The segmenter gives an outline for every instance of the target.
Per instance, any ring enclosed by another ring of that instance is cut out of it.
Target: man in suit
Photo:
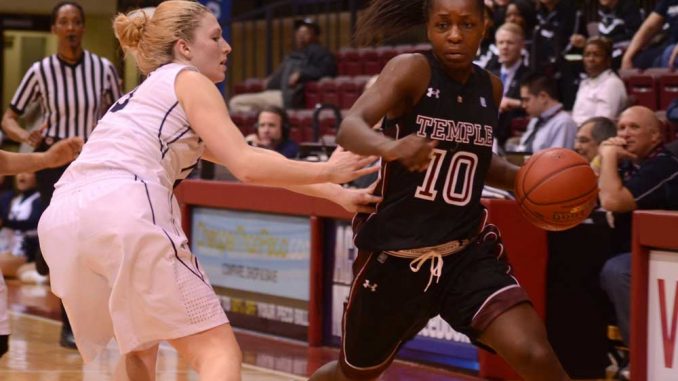
[[[524,34],[522,29],[519,25],[512,23],[505,23],[498,28],[495,34],[495,42],[498,49],[498,62],[494,65],[488,65],[487,69],[499,76],[503,84],[503,96],[499,108],[500,111],[498,129],[494,133],[500,147],[503,147],[506,141],[511,136],[511,121],[515,118],[525,117],[526,115],[522,108],[520,96],[520,84],[522,77],[529,71],[522,58],[522,53],[524,49]]]

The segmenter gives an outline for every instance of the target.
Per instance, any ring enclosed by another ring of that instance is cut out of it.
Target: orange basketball
[[[533,224],[546,230],[557,231],[568,229],[578,224],[587,218],[596,204],[598,192],[597,177],[585,159],[580,156],[572,150],[561,148],[550,148],[536,153],[521,167],[516,176],[515,192],[522,214]]]

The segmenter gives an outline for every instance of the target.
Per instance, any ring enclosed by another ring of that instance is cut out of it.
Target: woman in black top
[[[375,36],[393,34],[424,22],[432,48],[431,54],[406,54],[395,57],[386,66],[375,83],[357,101],[339,128],[338,143],[356,153],[381,155],[382,165],[376,192],[384,197],[374,213],[359,215],[354,219],[355,242],[360,251],[354,267],[355,276],[344,315],[340,361],[326,364],[312,376],[310,380],[375,380],[388,366],[402,344],[415,335],[432,317],[439,315],[456,330],[467,335],[475,345],[498,352],[526,380],[569,380],[548,342],[543,324],[531,305],[527,296],[511,273],[497,228],[487,223],[487,213],[479,201],[484,184],[507,189],[513,189],[517,168],[492,153],[493,136],[502,89],[500,80],[472,63],[484,32],[483,2],[479,0],[374,0],[364,14],[356,36],[368,42]],[[382,118],[383,135],[370,128]]]

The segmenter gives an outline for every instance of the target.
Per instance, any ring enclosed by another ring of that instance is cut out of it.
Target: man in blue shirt
[[[678,210],[678,158],[664,148],[661,123],[650,109],[640,106],[634,106],[621,113],[617,128],[617,136],[604,141],[599,149],[601,164],[599,182],[601,207],[614,213],[615,243],[615,252],[620,253],[606,261],[601,274],[601,283],[614,305],[617,321],[623,339],[628,345],[629,341],[631,263],[630,245],[631,241],[631,219],[633,210],[653,209]]]

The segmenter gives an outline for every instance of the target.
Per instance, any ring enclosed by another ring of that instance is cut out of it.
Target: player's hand
[[[598,150],[599,154],[604,158],[610,155],[616,155],[617,158],[622,159],[630,159],[632,160],[637,158],[636,154],[630,152],[625,148],[627,143],[625,139],[621,137],[612,137],[602,142]]]
[[[431,159],[431,152],[438,143],[412,134],[404,138],[392,141],[388,143],[383,152],[383,156],[385,160],[390,161],[396,160],[400,162],[410,171],[425,171],[427,168]]]
[[[348,182],[365,175],[373,173],[379,170],[379,166],[366,167],[379,158],[375,156],[363,156],[352,153],[339,146],[337,147],[332,154],[326,164],[329,165],[330,182],[340,184]]]
[[[62,166],[74,160],[80,152],[84,143],[83,139],[79,137],[74,137],[61,140],[50,147],[46,152],[48,167],[52,168]]]
[[[371,188],[359,189],[351,189],[343,188],[336,198],[335,202],[351,213],[370,213],[374,212],[376,204],[382,201],[383,197],[372,195],[372,189]]]

